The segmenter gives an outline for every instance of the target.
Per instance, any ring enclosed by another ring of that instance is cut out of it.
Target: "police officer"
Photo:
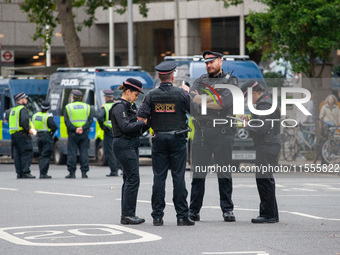
[[[80,90],[72,90],[73,102],[66,105],[64,116],[65,124],[67,128],[68,138],[67,153],[68,151],[67,160],[67,167],[69,174],[64,178],[76,178],[75,173],[76,169],[77,157],[77,152],[79,149],[80,159],[80,169],[82,173],[82,178],[88,178],[87,174],[86,174],[89,170],[88,152],[89,144],[89,139],[88,135],[89,133],[90,127],[93,121],[93,114],[88,104],[82,102],[82,98],[83,94]]]
[[[109,113],[112,106],[114,102],[113,100],[114,98],[114,91],[109,89],[102,92],[104,92],[105,104],[101,107],[100,112],[98,118],[98,122],[100,126],[104,131],[104,141],[103,139],[104,153],[105,153],[109,168],[110,168],[110,174],[106,175],[108,177],[114,176],[118,176],[119,163],[114,153],[113,152],[113,138],[112,123],[110,119],[110,115]]]
[[[253,138],[256,151],[256,166],[258,166],[261,171],[261,166],[277,166],[281,148],[281,144],[279,136],[280,132],[280,123],[275,121],[274,121],[272,127],[272,121],[265,121],[268,119],[280,119],[280,109],[277,107],[274,112],[268,115],[260,115],[252,114],[251,119],[254,120],[252,124],[248,126],[248,119],[245,115],[243,118],[246,122],[246,129]],[[259,216],[251,220],[252,223],[275,223],[279,221],[279,217],[277,203],[275,193],[275,181],[273,176],[273,172],[267,171],[256,172],[256,179],[257,187],[260,199],[260,205]],[[263,92],[265,91],[256,80],[249,80],[242,86],[242,90],[245,95],[252,97],[252,102],[257,110],[269,110],[272,106],[272,100]],[[247,88],[251,88],[250,92]]]
[[[121,217],[121,224],[141,224],[146,220],[137,216],[136,215],[136,204],[140,180],[139,171],[139,137],[147,128],[146,121],[138,121],[136,110],[132,105],[137,99],[140,93],[142,93],[142,83],[136,79],[128,78],[118,89],[123,90],[122,95],[114,104],[111,109],[111,118],[113,131],[114,135],[113,150],[122,167],[123,173],[123,181],[121,199],[122,214]]]
[[[9,119],[9,127],[13,149],[14,162],[18,179],[23,178],[35,178],[35,176],[31,175],[30,166],[32,161],[33,153],[32,141],[31,134],[33,134],[33,130],[30,127],[30,120],[29,113],[26,107],[28,101],[27,96],[23,91],[14,97],[17,104],[10,112]]]
[[[173,86],[174,72],[176,68],[176,64],[172,62],[163,62],[155,67],[161,82],[159,87],[150,91],[146,96],[138,112],[139,117],[145,119],[150,119],[150,124],[155,134],[152,140],[152,165],[154,175],[152,193],[152,208],[153,226],[159,226],[163,225],[163,220],[165,204],[165,184],[169,168],[171,171],[174,187],[173,196],[173,200],[177,216],[177,226],[187,226],[196,224],[188,216],[187,191],[185,183],[186,156],[186,131],[187,127],[186,120],[186,113],[190,111],[190,98],[188,93],[182,89]]]
[[[228,125],[221,125],[218,127],[213,127],[213,119],[225,119],[227,115],[232,115],[233,100],[231,92],[227,89],[215,89],[215,84],[230,84],[237,85],[237,78],[225,73],[222,68],[223,56],[220,52],[203,51],[203,56],[206,66],[207,73],[198,78],[190,89],[190,95],[194,102],[201,104],[202,100],[202,94],[213,94],[217,93],[219,97],[215,96],[215,101],[209,96],[207,96],[207,114],[197,113],[192,112],[194,119],[195,134],[193,139],[192,150],[193,170],[194,168],[191,191],[190,214],[191,220],[200,221],[200,210],[202,206],[205,189],[205,180],[207,172],[206,170],[211,164],[212,154],[214,159],[213,163],[222,166],[229,166],[232,162],[232,149],[234,141],[234,130]],[[220,198],[220,205],[224,221],[231,222],[236,221],[233,212],[234,205],[232,199],[232,178],[231,173],[223,172],[217,172]]]
[[[53,135],[58,128],[57,124],[56,124],[52,115],[48,114],[50,107],[50,103],[46,101],[41,103],[41,111],[33,115],[32,119],[34,127],[37,132],[37,139],[38,147],[40,155],[39,165],[40,173],[40,179],[48,179],[52,177],[47,174],[49,168],[49,164],[51,156],[53,152],[54,144]]]

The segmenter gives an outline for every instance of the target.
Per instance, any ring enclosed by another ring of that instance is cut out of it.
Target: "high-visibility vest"
[[[87,104],[82,102],[76,101],[77,102],[69,103],[70,104],[66,105],[66,108],[70,122],[76,127],[80,127],[84,126],[87,121],[88,117],[90,113],[90,106]]]
[[[110,119],[109,112],[111,108],[114,103],[105,103],[103,106],[105,110],[106,115],[105,119],[104,126],[111,128],[112,128],[112,123]]]
[[[24,107],[23,105],[19,105],[17,106],[12,108],[11,113],[10,111],[9,122],[9,126],[10,134],[13,134],[19,131],[22,131],[23,129],[24,128],[20,126],[19,114],[20,112]]]
[[[48,129],[47,120],[49,116],[47,113],[48,112],[37,112],[39,113],[34,114],[32,118],[33,123],[34,127],[37,131],[38,132],[51,132],[51,130],[49,127]]]

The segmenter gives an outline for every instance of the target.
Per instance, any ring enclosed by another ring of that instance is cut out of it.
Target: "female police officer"
[[[280,112],[277,107],[274,112],[268,115],[258,115],[252,114],[251,119],[253,119],[252,123],[249,123],[247,117],[242,117],[246,122],[246,126],[245,128],[253,138],[256,151],[256,161],[255,163],[257,167],[256,180],[258,191],[260,198],[260,205],[259,216],[251,220],[252,223],[275,223],[279,221],[278,209],[275,194],[275,181],[273,177],[273,172],[267,171],[260,171],[263,170],[262,166],[268,167],[269,166],[277,166],[281,147],[279,136],[280,130],[280,122],[272,121],[265,121],[271,119],[280,119]],[[264,90],[256,80],[249,80],[241,87],[244,94],[252,97],[252,102],[257,110],[269,110],[272,106],[272,101],[268,95],[264,94]],[[249,93],[247,88],[251,88]]]
[[[142,93],[142,83],[135,79],[129,77],[118,89],[123,90],[122,95],[113,105],[111,109],[111,119],[114,136],[113,147],[114,153],[121,164],[123,169],[123,178],[121,206],[122,208],[121,224],[140,224],[146,221],[145,220],[135,215],[137,197],[140,179],[139,174],[139,154],[138,150],[139,144],[139,137],[147,128],[146,121],[137,121],[136,108],[132,104],[137,100],[140,93]]]

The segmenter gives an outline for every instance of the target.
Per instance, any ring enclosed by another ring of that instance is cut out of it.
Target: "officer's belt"
[[[175,133],[179,131],[155,131],[154,133],[157,135],[158,134],[163,134],[174,135],[177,134]]]

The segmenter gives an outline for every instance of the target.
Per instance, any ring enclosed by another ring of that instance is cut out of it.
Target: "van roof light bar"
[[[165,56],[164,60],[165,59],[167,61],[186,60],[191,61],[202,61],[205,59],[201,56],[203,55],[194,55],[192,56]],[[247,55],[224,55],[223,58],[224,61],[228,61],[243,60],[249,60],[249,56]]]
[[[139,70],[142,68],[139,66],[118,66],[108,67],[104,66],[102,67],[97,67],[95,68],[96,72],[107,71],[134,71]]]

